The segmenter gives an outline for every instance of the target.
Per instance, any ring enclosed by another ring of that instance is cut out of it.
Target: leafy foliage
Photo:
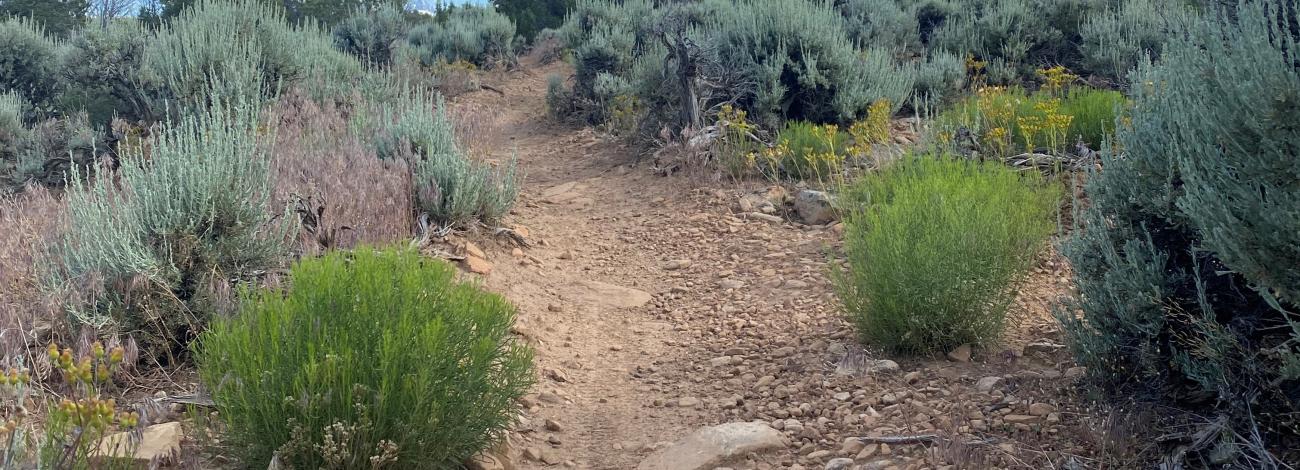
[[[1090,176],[1087,189],[1092,204],[1078,216],[1082,226],[1063,248],[1075,269],[1080,296],[1060,313],[1079,362],[1110,391],[1142,391],[1141,396],[1227,417],[1234,433],[1224,433],[1224,440],[1251,439],[1228,457],[1241,463],[1267,461],[1266,446],[1281,449],[1280,459],[1293,462],[1300,428],[1300,326],[1292,316],[1300,304],[1300,212],[1300,174],[1295,163],[1300,135],[1296,102],[1300,103],[1300,74],[1293,59],[1300,43],[1293,26],[1300,3],[1293,0],[1246,0],[1233,11],[1218,11],[1193,27],[1191,36],[1167,44],[1159,63],[1141,63],[1133,76],[1131,122],[1120,126],[1117,137],[1120,153],[1104,155],[1102,171]]]
[[[258,144],[260,108],[240,94],[230,98],[217,94],[208,110],[192,113],[145,145],[124,147],[119,168],[113,178],[100,177],[88,182],[74,177],[66,195],[69,212],[69,227],[62,244],[57,275],[63,282],[84,286],[85,300],[70,306],[73,323],[113,331],[131,331],[148,351],[165,356],[174,346],[186,344],[191,333],[201,330],[211,315],[214,296],[229,288],[227,282],[250,280],[267,268],[277,266],[286,254],[287,221],[269,207],[270,162],[264,147]]]
[[[982,343],[999,337],[1009,303],[1014,299],[1017,282],[1024,277],[1055,227],[1052,216],[1059,200],[1059,191],[1037,179],[1036,173],[1022,174],[994,163],[980,163],[930,156],[902,160],[853,184],[848,195],[845,242],[849,268],[834,273],[834,280],[849,317],[865,343],[892,351],[915,352],[945,351],[964,343]]]
[[[444,22],[427,22],[412,29],[407,38],[410,45],[417,53],[422,63],[427,66],[460,60],[465,60],[482,67],[515,64],[515,25],[509,18],[489,7],[477,7],[465,6],[452,11]]]
[[[0,5],[0,17],[14,17],[28,20],[56,37],[66,37],[84,25],[87,15],[89,4],[88,0],[4,0]]]
[[[425,95],[417,93],[400,102],[397,109],[382,122],[392,122],[379,140],[379,155],[386,158],[401,157],[410,159],[418,209],[443,226],[466,224],[479,221],[490,223],[499,221],[513,204],[518,194],[518,184],[513,161],[505,169],[495,169],[488,165],[474,160],[457,145],[453,125],[446,112],[447,105],[439,98],[435,100]]]
[[[150,34],[138,25],[114,22],[107,29],[89,28],[78,31],[68,40],[59,60],[58,75],[64,84],[64,93],[58,98],[60,108],[67,110],[86,109],[92,123],[106,127],[115,116],[134,121],[151,121],[155,119],[153,115],[153,93],[142,80],[141,69]]]
[[[57,46],[54,41],[46,37],[43,28],[32,20],[20,18],[9,18],[0,22],[0,91],[13,91],[19,93],[24,99],[43,110],[49,109],[59,92],[56,70],[57,66]]]
[[[393,53],[399,41],[406,38],[407,24],[402,10],[395,6],[385,6],[372,11],[362,10],[340,22],[333,28],[333,41],[336,48],[357,57],[368,64],[381,66],[389,64],[393,58]]]
[[[979,90],[975,95],[962,100],[939,117],[939,126],[951,134],[964,127],[979,139],[982,151],[991,156],[1002,158],[1024,152],[1075,152],[1077,143],[1082,143],[1093,149],[1099,149],[1115,131],[1117,119],[1126,106],[1126,98],[1119,92],[1078,87],[1058,92],[1041,91],[1031,93],[1019,88],[986,87]]]
[[[515,413],[514,400],[525,393],[531,382],[531,353],[512,339],[509,331],[516,311],[501,297],[456,279],[456,270],[443,261],[426,259],[411,251],[375,251],[364,248],[351,253],[336,252],[297,263],[290,275],[288,292],[270,290],[246,295],[241,314],[218,322],[198,342],[199,369],[230,431],[230,438],[246,451],[247,462],[266,462],[275,451],[285,464],[298,468],[370,469],[375,468],[457,468],[475,453],[502,438]]]
[[[163,97],[186,105],[206,103],[205,95],[213,82],[264,97],[272,96],[277,87],[298,83],[318,83],[347,89],[364,71],[357,60],[334,49],[327,35],[310,24],[294,27],[287,24],[282,11],[255,0],[233,0],[229,2],[201,1],[165,25],[145,51],[143,72],[149,85],[164,91]],[[261,89],[253,88],[250,84],[260,84]]]
[[[517,25],[517,34],[529,41],[533,41],[538,34],[545,29],[558,27],[564,22],[566,13],[575,7],[575,0],[496,0],[492,2],[496,10],[512,20]]]

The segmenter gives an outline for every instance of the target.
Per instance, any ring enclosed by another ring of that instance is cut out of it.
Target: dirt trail
[[[548,120],[544,107],[547,74],[569,73],[562,64],[514,71],[490,82],[503,93],[477,92],[452,101],[463,115],[494,118],[498,137],[485,146],[486,157],[501,161],[516,157],[526,178],[521,199],[509,221],[522,226],[533,246],[517,250],[502,239],[477,238],[494,267],[486,279],[489,288],[505,295],[520,308],[516,331],[535,348],[539,382],[525,401],[524,420],[510,436],[514,468],[568,467],[610,469],[633,469],[645,456],[703,425],[759,420],[779,426],[791,442],[787,449],[735,464],[739,468],[821,468],[829,458],[844,456],[885,468],[930,468],[956,458],[925,446],[863,446],[842,444],[848,436],[907,434],[940,430],[969,434],[1002,432],[1008,437],[990,452],[977,452],[992,466],[1038,465],[1040,454],[1055,460],[1086,452],[1086,444],[1054,442],[1071,422],[1055,381],[1068,366],[1052,353],[1033,360],[1034,348],[1020,356],[1024,343],[1053,335],[1042,315],[1044,300],[1055,294],[1060,273],[1052,264],[1042,267],[1035,294],[1020,303],[1026,320],[1007,341],[1013,350],[964,364],[938,360],[904,362],[899,370],[863,373],[862,364],[877,364],[853,340],[851,331],[838,316],[825,264],[838,243],[835,229],[744,217],[732,212],[743,187],[702,188],[685,178],[661,178],[636,161],[634,151],[589,130]],[[996,390],[976,390],[978,378],[1003,377]],[[1030,416],[1024,426],[1009,422],[1003,409]],[[1030,403],[1050,403],[1052,415],[1025,410]]]

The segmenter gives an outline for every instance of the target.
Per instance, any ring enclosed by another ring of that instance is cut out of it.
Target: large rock
[[[583,283],[585,290],[582,294],[584,298],[594,303],[615,308],[634,308],[644,305],[652,300],[652,294],[636,289],[618,286],[596,281],[587,281]]]
[[[825,192],[812,190],[801,190],[796,197],[794,203],[795,210],[803,221],[809,225],[823,225],[838,220],[838,215],[835,209],[833,196]]]
[[[180,422],[171,422],[150,426],[141,431],[141,439],[137,444],[131,440],[129,431],[109,436],[102,441],[98,449],[93,453],[93,457],[129,460],[135,467],[146,468],[155,465],[171,464],[177,462],[181,449],[181,442],[183,438],[183,429]]]
[[[637,470],[711,470],[726,463],[732,459],[742,457],[749,454],[784,448],[787,442],[780,432],[763,423],[749,423],[735,422],[699,429],[676,443],[649,456],[637,466]]]

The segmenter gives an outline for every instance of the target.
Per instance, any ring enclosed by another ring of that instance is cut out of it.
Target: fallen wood
[[[866,444],[888,444],[892,445],[909,444],[919,444],[932,443],[941,439],[938,435],[926,434],[924,435],[896,436],[888,436],[872,437],[868,436],[856,437],[854,438]]]

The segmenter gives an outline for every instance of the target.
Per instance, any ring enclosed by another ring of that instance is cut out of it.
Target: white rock
[[[735,422],[699,429],[676,443],[650,455],[637,466],[637,470],[711,470],[733,459],[753,453],[760,453],[785,447],[787,442],[780,432],[763,423],[747,423]]]
[[[169,422],[150,426],[141,431],[141,438],[137,447],[131,440],[129,431],[109,436],[102,441],[98,449],[93,453],[92,457],[107,457],[115,459],[128,459],[141,466],[148,466],[153,462],[164,463],[175,462],[181,452],[181,442],[183,438],[183,429],[180,422]]]

